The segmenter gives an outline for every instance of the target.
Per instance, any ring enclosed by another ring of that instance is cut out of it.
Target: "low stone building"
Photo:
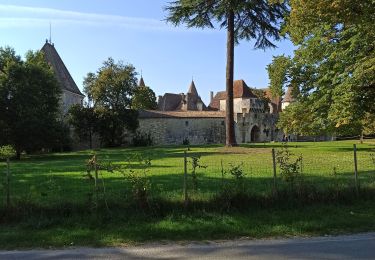
[[[218,92],[214,97],[211,93],[211,101],[208,108],[203,102],[198,94],[193,80],[186,94],[179,94],[167,93],[163,96],[159,96],[158,105],[158,110],[154,110],[140,111],[138,132],[145,134],[149,134],[155,144],[181,144],[188,140],[190,144],[198,144],[221,143],[225,143],[225,113],[226,91]],[[264,103],[246,84],[243,80],[238,80],[234,82],[234,112],[236,139],[237,143],[256,142],[270,141],[278,139],[278,132],[275,125],[277,120],[278,115],[277,110],[281,104],[275,104],[271,101],[269,105],[270,109],[266,108]],[[280,98],[275,101],[280,102]],[[266,90],[263,94],[267,95]]]

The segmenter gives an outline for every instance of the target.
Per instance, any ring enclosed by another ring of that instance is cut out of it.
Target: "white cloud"
[[[0,4],[0,28],[17,28],[44,27],[51,22],[55,25],[60,26],[70,26],[74,25],[89,26],[102,26],[106,27],[111,26],[124,27],[132,29],[171,31],[203,31],[196,29],[187,29],[183,27],[175,27],[162,21],[155,19],[131,17],[124,16],[93,13],[88,13],[55,9],[51,8],[33,7],[10,5],[4,5]]]

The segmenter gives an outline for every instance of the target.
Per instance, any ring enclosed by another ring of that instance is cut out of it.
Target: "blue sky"
[[[207,104],[210,90],[216,92],[225,89],[226,44],[226,30],[212,30],[190,29],[183,26],[177,28],[163,21],[166,15],[163,9],[168,0],[68,0],[61,1],[41,0],[0,0],[0,46],[12,46],[18,54],[23,55],[30,49],[37,50],[41,48],[49,36],[49,23],[52,23],[52,41],[72,75],[78,86],[82,89],[83,79],[88,72],[95,72],[101,65],[103,61],[109,57],[133,64],[140,74],[142,70],[145,83],[153,89],[158,96],[168,92],[177,93],[186,92],[193,76],[199,93]],[[244,79],[249,86],[260,88],[268,86],[268,79],[266,67],[271,61],[274,55],[284,54],[291,55],[293,51],[293,46],[287,39],[277,43],[278,48],[265,50],[254,50],[251,42],[242,42],[235,48],[235,79]]]

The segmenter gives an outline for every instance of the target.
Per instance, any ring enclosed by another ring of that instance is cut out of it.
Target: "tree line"
[[[76,105],[71,107],[68,114],[63,114],[61,107],[62,88],[56,78],[53,69],[46,61],[41,51],[28,51],[23,60],[11,47],[2,47],[0,51],[0,145],[11,145],[15,150],[19,159],[22,152],[31,153],[39,152],[60,151],[68,149],[71,143],[71,132],[74,131],[82,141],[87,141],[91,142],[93,134],[97,134],[103,146],[119,146],[123,144],[125,129],[129,130],[134,132],[138,126],[138,118],[137,109],[153,109],[156,105],[155,93],[148,86],[137,87],[137,70],[130,64],[125,64],[120,61],[116,63],[112,58],[107,59],[96,73],[88,73],[84,81],[84,91],[87,97],[86,105]]]

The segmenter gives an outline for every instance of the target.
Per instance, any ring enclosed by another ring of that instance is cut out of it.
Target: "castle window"
[[[189,124],[189,122],[187,121],[185,121],[185,126],[188,126]]]
[[[221,121],[221,125],[224,126],[225,125],[225,121]]]

